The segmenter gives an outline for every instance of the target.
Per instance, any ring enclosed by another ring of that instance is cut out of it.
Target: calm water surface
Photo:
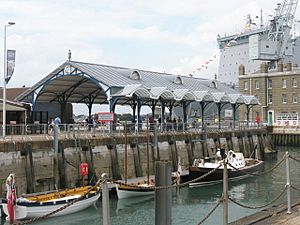
[[[172,218],[172,225],[189,225],[199,223],[204,216],[214,207],[221,195],[222,191],[222,184],[203,187],[191,188],[185,187],[180,189],[178,194],[175,189],[173,193]],[[253,206],[259,206],[268,203],[278,196],[283,189],[285,184],[285,163],[282,163],[276,170],[262,177],[252,177],[229,183],[229,193],[230,197],[243,204]],[[111,196],[110,201],[111,225],[150,225],[155,224],[155,206],[154,197],[145,197],[133,199],[117,200],[116,196]],[[64,225],[102,225],[102,209],[101,200],[99,200],[96,206],[83,211],[79,213],[66,216],[48,219],[34,223],[41,225],[51,225],[55,224]],[[229,221],[233,221],[241,217],[255,213],[260,210],[245,209],[229,202]],[[296,187],[300,188],[300,181],[299,170],[300,164],[290,159],[291,169],[291,174],[292,184]],[[204,224],[210,225],[223,224],[222,220],[223,216],[223,209],[221,204],[208,220]],[[280,147],[278,155],[279,162],[282,158],[287,150],[294,158],[300,159],[300,148]],[[265,170],[269,169],[276,164],[277,160],[265,162]],[[292,190],[292,199],[300,197],[300,193]],[[276,203],[286,202],[286,198],[284,194]]]

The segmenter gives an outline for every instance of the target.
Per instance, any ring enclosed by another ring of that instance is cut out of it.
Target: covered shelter
[[[47,103],[58,103],[60,107],[60,113],[63,123],[67,122],[70,116],[66,111],[67,104],[72,103],[83,103],[87,105],[90,118],[93,105],[98,104],[108,104],[110,112],[115,113],[115,105],[127,105],[131,106],[134,118],[136,123],[142,122],[140,121],[141,106],[149,106],[154,117],[154,110],[156,106],[161,107],[161,121],[164,122],[165,107],[169,108],[170,116],[172,116],[172,109],[176,106],[181,106],[183,114],[183,122],[187,123],[187,111],[191,102],[199,102],[202,108],[202,115],[204,115],[205,108],[208,104],[215,103],[221,109],[224,104],[242,104],[241,98],[231,98],[230,96],[242,95],[237,91],[230,87],[215,80],[210,80],[197,77],[184,76],[122,67],[73,61],[69,59],[54,70],[48,75],[17,97],[17,101],[31,103],[33,111],[37,109],[40,104]],[[251,105],[254,101],[246,102]]]

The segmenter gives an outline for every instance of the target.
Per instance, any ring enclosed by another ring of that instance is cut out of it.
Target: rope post
[[[172,190],[173,189],[170,188],[166,189],[159,189],[155,190],[155,225],[171,225],[171,221],[172,201]],[[171,184],[171,169],[172,167],[171,162],[165,161],[158,161],[156,162],[156,166],[155,183],[156,187],[165,186],[170,186]]]
[[[224,164],[223,173],[223,225],[228,225],[228,177],[227,164],[227,160],[226,156],[223,160],[223,166]]]
[[[290,175],[290,170],[289,157],[289,153],[287,152],[285,153],[286,159],[286,180],[287,196],[287,214],[291,214],[292,213],[291,210],[291,192],[290,188],[291,190]]]
[[[108,175],[105,173],[104,172],[101,176],[101,177],[104,181],[102,185],[102,199],[103,217],[103,225],[109,225],[111,224],[110,221],[109,198],[109,193],[107,181]]]

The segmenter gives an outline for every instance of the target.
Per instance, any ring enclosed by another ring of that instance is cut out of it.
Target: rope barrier
[[[191,183],[193,183],[201,180],[213,173],[220,168],[223,164],[224,163],[220,163],[217,167],[203,175],[187,182],[179,184],[173,185],[161,186],[157,186],[149,187],[139,186],[135,184],[127,184],[119,181],[109,180],[112,182],[116,184],[122,185],[125,186],[138,188],[147,190],[155,190],[166,189],[179,187],[183,187],[189,185]]]
[[[293,157],[294,156],[289,155],[289,158],[294,159],[292,160],[296,160],[295,161],[300,163],[300,160]]]
[[[196,224],[199,225],[200,225],[204,223],[211,215],[218,207],[221,203],[222,202],[222,198],[219,198],[218,202],[217,203],[207,214],[199,223]]]
[[[300,188],[294,187],[296,186],[291,185],[291,189],[292,188],[297,191],[300,191]]]
[[[272,204],[280,198],[285,192],[287,188],[287,186],[285,186],[285,187],[279,195],[274,199],[270,202],[264,205],[260,206],[248,206],[238,202],[229,197],[228,199],[232,201],[234,203],[244,208],[253,209],[258,209],[266,207]]]
[[[69,207],[77,202],[83,198],[92,191],[98,186],[102,185],[105,180],[102,181],[100,178],[95,185],[90,188],[83,194],[79,197],[69,202],[65,205],[47,214],[40,217],[37,217],[27,220],[16,223],[13,223],[13,225],[19,225],[28,224],[44,219],[49,217]]]
[[[283,163],[286,157],[285,155],[281,160],[274,165],[271,169],[261,172],[255,173],[248,172],[243,170],[241,170],[238,168],[234,166],[228,162],[228,165],[234,169],[245,174],[256,176],[262,176],[267,174],[271,172],[277,168],[281,163]]]

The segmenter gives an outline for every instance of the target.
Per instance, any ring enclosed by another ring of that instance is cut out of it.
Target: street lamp
[[[3,137],[7,136],[6,135],[6,93],[7,75],[6,65],[7,66],[6,60],[7,62],[6,55],[6,31],[7,27],[14,25],[16,24],[13,22],[7,22],[9,23],[4,26],[4,67],[3,65],[4,71],[3,88]]]

